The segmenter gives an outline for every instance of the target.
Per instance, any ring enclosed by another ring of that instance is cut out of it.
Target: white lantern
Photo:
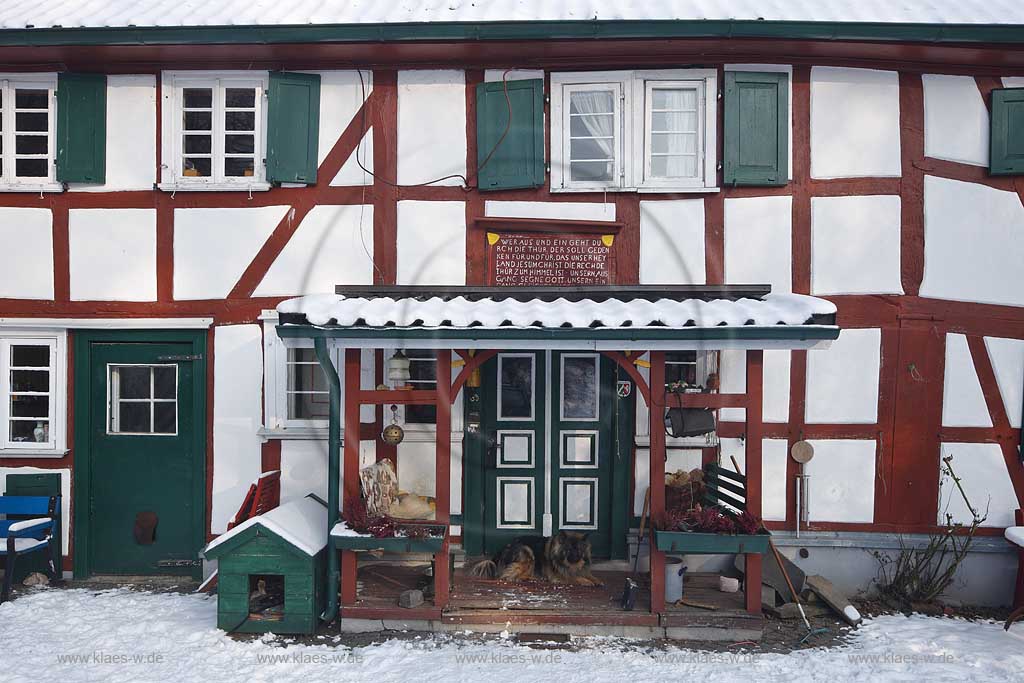
[[[394,385],[404,384],[410,380],[410,360],[399,350],[388,360],[388,378]]]

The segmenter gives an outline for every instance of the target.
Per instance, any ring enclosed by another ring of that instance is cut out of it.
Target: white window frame
[[[1,107],[3,148],[2,159],[3,171],[0,177],[0,192],[58,192],[63,190],[62,184],[56,181],[55,149],[56,101],[57,73],[0,73],[0,90],[2,90],[2,103]],[[15,89],[31,89],[48,90],[48,118],[47,177],[15,178],[16,143],[15,116]]]
[[[65,331],[17,330],[4,330],[0,337],[0,421],[0,457],[56,457],[62,457],[68,452],[66,445],[67,391],[67,336]],[[10,440],[9,429],[10,349],[11,345],[38,345],[50,347],[50,441],[44,444],[33,442],[15,442]]]
[[[144,363],[107,363],[106,368],[107,385],[106,390],[107,401],[106,434],[110,436],[132,436],[175,437],[179,436],[179,426],[180,416],[178,396],[178,391],[180,384],[180,372],[178,364]],[[150,394],[149,398],[121,399],[119,383],[113,381],[114,370],[125,367],[144,367],[150,369]],[[150,410],[150,422],[151,432],[129,432],[120,430],[120,406],[121,402],[148,403]],[[175,369],[175,397],[171,399],[155,397],[155,376],[152,369],[158,367],[170,367]],[[175,407],[175,423],[173,432],[155,432],[155,407],[156,403],[173,403]]]
[[[552,73],[550,77],[551,89],[551,192],[717,192],[717,123],[718,77],[715,69],[670,69],[653,70]],[[695,83],[704,85],[698,93],[698,110],[704,114],[698,117],[700,159],[698,165],[701,172],[694,180],[672,179],[651,179],[649,171],[649,120],[648,91],[652,85],[686,85]],[[619,139],[617,174],[610,183],[574,182],[570,180],[567,96],[574,90],[594,89],[594,86],[619,87],[622,93],[617,106]]]
[[[164,71],[161,78],[161,161],[159,189],[171,191],[267,191],[272,186],[266,180],[267,114],[267,90],[269,86],[269,71]],[[249,177],[223,176],[224,150],[224,131],[223,114],[225,90],[232,87],[254,87],[256,91],[255,105],[256,119],[254,176]],[[182,122],[183,92],[184,88],[212,88],[213,94],[211,177],[185,176],[179,172],[183,153],[183,137]]]

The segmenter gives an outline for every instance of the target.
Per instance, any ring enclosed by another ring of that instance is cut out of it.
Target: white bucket
[[[665,568],[665,601],[670,604],[680,599],[683,594],[683,558],[677,557],[666,557]]]

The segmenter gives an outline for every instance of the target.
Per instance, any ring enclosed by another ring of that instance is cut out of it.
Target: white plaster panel
[[[991,420],[965,335],[959,334],[947,334],[945,344],[944,389],[943,398],[942,425],[952,427],[992,427]]]
[[[762,403],[763,421],[769,423],[786,423],[789,417],[790,383],[790,352],[786,350],[765,350],[763,357],[762,382],[763,398]],[[719,352],[720,392],[725,393],[746,393],[746,352],[742,350],[724,350]],[[719,414],[722,421],[745,421],[745,410],[741,408],[721,408]]]
[[[485,204],[485,215],[489,217],[571,220],[614,221],[616,216],[615,203],[561,202],[501,201],[487,200]]]
[[[212,299],[225,298],[288,210],[288,205],[252,208],[208,208],[174,209],[174,299]]]
[[[705,220],[703,199],[686,199],[688,200],[640,201],[640,255],[639,280],[641,284],[702,284],[706,283],[705,262]]]
[[[70,209],[69,214],[70,273],[70,290],[72,300],[106,300],[151,301],[156,299],[156,212],[152,209]]]
[[[970,504],[981,516],[988,516],[982,527],[1001,527],[1014,526],[1014,510],[1020,507],[1011,481],[1000,445],[993,443],[941,443],[941,458],[952,456],[951,464],[954,472],[959,479]],[[952,515],[954,522],[970,524],[973,517],[955,483],[943,472],[940,479],[940,502],[937,523],[945,524],[945,513]]]
[[[333,292],[336,284],[373,284],[373,205],[317,205],[307,214],[254,292],[254,296],[281,296]]]
[[[215,327],[214,333],[213,468],[211,523],[211,533],[223,533],[229,520],[239,508],[251,484],[255,482],[261,472],[261,440],[256,434],[262,423],[262,330],[259,324]]]
[[[403,70],[398,72],[398,159],[397,180],[400,185],[420,184],[451,175],[466,175],[467,141],[465,76],[462,70]],[[435,185],[463,185],[462,178],[455,177],[437,181]]]
[[[404,441],[397,446],[397,453],[399,488],[404,491],[424,496],[435,496],[435,454],[436,450],[434,441]]]
[[[703,452],[699,449],[684,449],[672,448],[667,450],[666,455],[665,469],[666,473],[672,473],[681,470],[689,472],[695,469],[702,468],[703,460]],[[641,491],[641,503],[642,499],[643,490]],[[648,485],[645,481],[644,488]]]
[[[373,174],[373,132],[372,128],[364,134],[357,147],[345,162],[331,182],[330,186],[357,186],[372,185],[374,181]]]
[[[156,180],[156,92],[156,78],[152,75],[107,75],[106,98],[105,182],[101,184],[70,184],[70,191],[110,191],[151,190]]]
[[[4,245],[4,264],[0,271],[0,298],[54,299],[54,277],[52,227],[52,214],[49,209],[33,208],[1,208],[0,213],[0,244]]]
[[[635,452],[634,471],[633,510],[633,514],[637,516],[641,515],[646,491],[650,484],[650,453],[649,449],[645,449],[637,448]],[[667,465],[665,470],[669,472]]]
[[[989,114],[974,76],[923,74],[922,79],[924,96],[925,156],[985,167],[989,165]]]
[[[791,181],[793,177],[793,170],[792,153],[793,145],[792,122],[793,118],[792,111],[793,104],[792,85],[792,66],[788,65],[760,64],[726,64],[723,69],[727,71],[762,72],[773,73],[783,72],[788,75],[787,89],[788,93],[788,128],[789,132],[788,137],[788,177]]]
[[[726,199],[724,203],[724,265],[725,281],[731,284],[770,284],[774,293],[792,291],[792,229],[792,198],[788,196]]]
[[[814,66],[811,71],[811,175],[815,178],[833,178],[870,176],[897,177],[901,175],[899,103],[899,84],[897,72],[847,68]]]
[[[993,367],[999,389],[1011,426],[1015,428],[1021,427],[1021,418],[1024,389],[1024,340],[992,337],[986,337],[985,342]]]
[[[811,521],[822,522],[873,523],[876,442],[867,440],[813,440],[814,457],[805,467],[805,472],[810,478],[809,486],[810,490],[808,513]]]
[[[1016,193],[994,189],[978,184],[925,176],[924,188],[925,264],[920,296],[952,300],[1020,306],[1024,305],[1024,288],[1020,287],[1020,265],[1024,260],[1024,209]]]
[[[786,471],[788,452],[788,441],[779,439],[762,439],[762,519],[776,521],[784,521],[786,517]],[[745,456],[745,440],[732,438],[721,439],[720,458],[720,465],[732,471],[733,467],[731,457],[735,457],[743,474],[747,471]]]
[[[879,329],[845,329],[828,350],[814,350],[807,353],[806,405],[805,414],[807,423],[869,424],[877,422],[881,333]]]
[[[280,498],[282,504],[313,493],[326,501],[328,497],[327,485],[328,479],[328,449],[326,440],[282,440],[281,445],[281,487]],[[375,461],[375,441],[361,441],[360,446],[359,469],[372,465]],[[343,465],[339,471],[339,491],[343,490]]]
[[[464,285],[466,276],[466,222],[464,201],[399,201],[397,211],[397,284],[438,285]]]
[[[318,165],[322,164],[341,136],[358,112],[364,101],[372,91],[372,71],[362,71],[363,84],[360,84],[360,73],[356,70],[333,70],[314,72],[319,74],[321,79],[318,145]]]
[[[69,556],[69,550],[71,523],[71,472],[68,468],[47,469],[32,467],[0,467],[0,495],[4,495],[6,491],[7,479],[7,474],[59,474],[61,485],[61,527],[62,531],[61,550],[63,556]]]
[[[901,198],[896,195],[816,197],[811,199],[812,221],[811,288],[815,295],[842,294],[902,294],[901,271]]]

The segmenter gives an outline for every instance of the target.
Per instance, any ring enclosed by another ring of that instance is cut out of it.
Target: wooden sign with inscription
[[[557,232],[503,231],[494,230],[486,232],[488,285],[522,287],[573,287],[615,284],[617,280],[615,242],[615,234],[570,234]]]

